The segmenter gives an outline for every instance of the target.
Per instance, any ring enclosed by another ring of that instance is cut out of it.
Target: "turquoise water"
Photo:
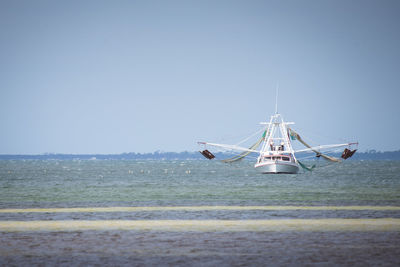
[[[190,265],[213,266],[252,265],[265,266],[267,262],[276,265],[400,265],[400,227],[397,221],[389,228],[381,227],[365,230],[366,220],[381,219],[386,222],[400,217],[400,161],[349,161],[341,164],[322,166],[311,173],[307,172],[294,175],[269,175],[257,173],[252,162],[245,161],[234,164],[225,164],[214,161],[132,161],[108,160],[0,161],[0,265],[127,265],[131,266],[156,265],[186,266]],[[95,221],[107,223],[140,222],[142,228],[109,228],[96,224],[84,230],[80,223]],[[179,224],[162,230],[155,230],[145,226],[155,222],[170,222]],[[253,229],[242,224],[247,221],[259,223],[258,229]],[[361,219],[352,226],[340,225],[348,219]],[[13,222],[28,222],[24,227],[12,230]],[[328,227],[319,223],[324,219],[338,220]],[[124,210],[120,207],[152,207],[136,210]],[[50,221],[57,223],[57,228],[50,230]],[[190,226],[191,222],[206,223],[200,226]],[[302,206],[301,210],[287,207]],[[311,209],[316,206],[322,206],[321,210]],[[290,225],[290,230],[283,230],[285,226]],[[367,205],[365,209],[353,208]],[[64,208],[78,208],[71,211]]]
[[[0,208],[21,207],[64,207],[132,205],[136,206],[215,205],[400,205],[400,161],[383,161],[379,162],[367,161],[355,161],[323,167],[311,173],[292,175],[268,175],[256,173],[252,162],[243,162],[230,165],[217,162],[203,161],[93,161],[0,161]]]

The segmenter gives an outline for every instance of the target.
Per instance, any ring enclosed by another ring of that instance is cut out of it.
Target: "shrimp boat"
[[[290,126],[294,124],[293,122],[285,122],[280,114],[276,112],[274,115],[272,115],[269,122],[261,122],[260,124],[264,125],[264,132],[261,138],[253,145],[249,148],[242,147],[235,145],[221,144],[205,142],[197,142],[201,145],[215,147],[235,151],[240,151],[240,154],[232,158],[221,160],[228,163],[240,160],[252,153],[258,153],[257,160],[254,167],[262,173],[271,174],[295,174],[299,172],[300,168],[310,171],[316,166],[308,167],[297,159],[295,154],[302,152],[310,152],[315,153],[317,158],[321,157],[332,162],[341,162],[342,160],[321,152],[328,149],[337,149],[341,147],[348,147],[342,153],[341,158],[346,159],[350,157],[355,153],[357,149],[351,150],[351,145],[358,145],[358,143],[347,143],[316,146],[312,147],[302,139],[298,133],[293,130]],[[298,150],[293,150],[292,143],[295,139],[308,148]],[[199,152],[208,159],[212,159],[216,157],[207,148]],[[261,146],[260,150],[256,149]]]

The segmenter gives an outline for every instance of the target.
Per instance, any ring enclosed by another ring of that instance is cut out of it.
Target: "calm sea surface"
[[[309,265],[381,265],[394,266],[400,264],[400,161],[350,161],[334,165],[323,166],[310,173],[303,173],[295,175],[268,175],[256,173],[252,162],[246,161],[231,165],[213,161],[138,161],[96,160],[77,161],[38,160],[0,161],[0,265],[30,266],[34,265],[63,266],[79,265],[132,266],[155,265],[188,266],[192,265],[209,266],[222,265],[226,266]]]

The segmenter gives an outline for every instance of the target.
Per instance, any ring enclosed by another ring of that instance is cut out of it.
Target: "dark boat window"
[[[290,161],[290,158],[288,157],[282,157],[283,161]]]

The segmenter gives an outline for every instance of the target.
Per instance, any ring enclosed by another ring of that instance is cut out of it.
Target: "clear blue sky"
[[[0,1],[0,154],[77,153],[110,153],[196,150],[198,140],[216,141],[225,136],[242,136],[257,130],[259,121],[267,120],[274,111],[275,85],[279,82],[279,110],[286,120],[296,122],[295,128],[301,133],[322,133],[336,140],[359,140],[361,149],[400,150],[400,29],[400,1],[378,0],[336,1],[187,1],[10,1]]]

